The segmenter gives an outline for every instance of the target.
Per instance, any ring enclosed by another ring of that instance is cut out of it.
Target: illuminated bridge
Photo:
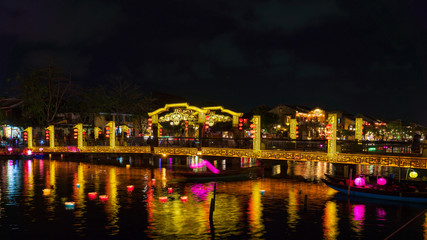
[[[371,154],[367,152],[372,146],[372,142],[362,141],[362,127],[363,119],[356,118],[355,141],[337,141],[337,114],[328,114],[326,129],[327,140],[298,140],[298,127],[295,119],[291,119],[289,129],[290,139],[286,140],[261,138],[261,117],[256,115],[249,121],[241,118],[244,113],[237,113],[219,106],[200,108],[183,103],[167,104],[162,108],[148,114],[147,133],[149,137],[145,139],[136,137],[129,138],[131,128],[126,125],[116,126],[116,121],[110,121],[104,126],[91,127],[94,133],[94,140],[83,136],[86,130],[81,123],[74,126],[73,130],[74,134],[73,146],[59,143],[55,138],[55,126],[51,125],[46,128],[46,140],[50,146],[35,146],[32,135],[32,127],[27,127],[25,134],[28,140],[28,148],[34,151],[54,154],[69,153],[100,154],[104,153],[117,154],[151,154],[164,156],[169,155],[190,155],[225,157],[242,157],[262,159],[309,161],[350,164],[376,165],[427,169],[427,158],[408,153],[412,146],[407,143],[386,142],[376,143],[375,148],[390,150],[392,154]],[[227,126],[233,133],[233,137],[223,138],[224,137],[211,138],[209,130],[215,125]],[[168,137],[162,135],[162,129],[179,129],[180,137]],[[102,133],[105,137],[106,142],[98,139]],[[400,149],[402,154],[394,154],[394,149]],[[121,134],[117,136],[118,132],[119,127]]]

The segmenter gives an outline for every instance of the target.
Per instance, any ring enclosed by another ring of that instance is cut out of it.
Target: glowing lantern
[[[134,189],[134,185],[128,185],[127,187],[127,191],[132,192]]]
[[[182,196],[181,199],[182,202],[186,202],[188,199],[188,197],[186,196]]]
[[[255,124],[250,124],[250,128],[255,128]]]
[[[26,141],[28,140],[28,134],[25,130],[23,140]]]
[[[13,150],[12,146],[11,148],[10,146],[7,150],[10,152],[14,151]]]
[[[75,206],[75,202],[65,202],[65,208],[69,210],[75,209],[74,208]]]
[[[27,150],[27,155],[30,156],[28,155],[32,155],[32,150],[30,149]]]
[[[108,195],[101,195],[100,194],[99,199],[104,202],[108,200]]]
[[[332,124],[327,124],[326,127],[326,129],[332,129]]]
[[[95,192],[89,192],[88,195],[89,199],[92,200],[96,199],[97,195],[97,193]]]
[[[171,194],[173,193],[173,188],[168,188],[168,193]]]
[[[242,118],[239,118],[239,121],[240,123],[244,121],[243,120]]]
[[[358,178],[354,179],[354,183],[355,185],[361,187],[359,186],[364,186],[365,184],[365,179],[360,177],[356,177]]]
[[[382,178],[378,178],[377,180],[377,184],[382,186],[386,184],[387,183],[386,179],[381,177]]]
[[[156,180],[157,179],[152,179],[152,183],[155,184]]]
[[[46,196],[50,195],[51,191],[51,189],[43,189],[43,195]]]
[[[164,203],[167,202],[168,198],[169,197],[164,196],[163,197],[159,197],[159,201]]]
[[[128,164],[127,163],[126,168],[130,168],[130,164]]]
[[[106,138],[109,138],[110,136],[110,127],[108,126],[105,128],[106,132]]]
[[[78,137],[78,129],[76,128],[74,128],[74,134],[73,132],[74,139],[77,139]]]
[[[411,171],[409,174],[410,177],[413,178],[417,178],[418,177],[418,173],[415,171]]]
[[[49,140],[49,130],[46,130],[45,133],[46,140]]]

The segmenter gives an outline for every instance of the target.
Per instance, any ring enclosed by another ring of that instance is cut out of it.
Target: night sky
[[[222,1],[151,1],[63,0],[59,1],[25,0],[20,1],[0,0],[0,95],[10,94],[16,74],[51,64],[62,68],[71,74],[73,82],[94,86],[117,77],[142,86],[142,92],[157,91],[183,96],[191,102],[211,102],[225,105],[233,110],[246,112],[261,104],[273,107],[279,104],[298,105],[340,110],[354,114],[361,113],[384,119],[398,119],[427,125],[426,97],[427,83],[427,0],[368,0],[350,1],[344,0]]]

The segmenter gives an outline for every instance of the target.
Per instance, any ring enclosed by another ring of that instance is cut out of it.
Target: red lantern
[[[101,195],[100,194],[99,199],[104,202],[108,200],[108,195]]]
[[[45,133],[46,140],[49,140],[49,130],[46,130]]]
[[[24,138],[23,136],[24,141],[27,141],[28,139],[27,132],[24,132]]]
[[[239,122],[243,122],[243,119],[241,118],[239,118]]]
[[[134,185],[128,185],[127,187],[127,191],[132,192],[134,189]]]
[[[255,128],[255,124],[250,124],[250,128]]]
[[[90,200],[94,200],[97,196],[97,193],[95,192],[90,192],[89,191],[88,196]]]
[[[107,126],[105,129],[106,129],[106,138],[109,138],[110,136],[110,127]]]
[[[326,127],[326,129],[332,129],[332,124],[327,124]]]

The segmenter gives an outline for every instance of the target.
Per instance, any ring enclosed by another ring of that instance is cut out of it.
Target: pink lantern
[[[356,177],[358,178],[354,179],[354,184],[357,186],[361,186],[365,185],[365,179],[360,177]]]
[[[88,196],[90,200],[94,200],[97,196],[97,193],[95,192],[90,192],[89,191]]]
[[[132,192],[134,189],[134,185],[128,185],[127,187],[127,191]]]
[[[173,193],[173,188],[168,188],[168,193],[171,194]]]
[[[377,184],[380,185],[385,185],[387,183],[386,179],[381,177],[382,178],[378,178],[377,180]]]
[[[188,199],[188,197],[186,196],[182,196],[181,199],[182,202],[186,202]]]

